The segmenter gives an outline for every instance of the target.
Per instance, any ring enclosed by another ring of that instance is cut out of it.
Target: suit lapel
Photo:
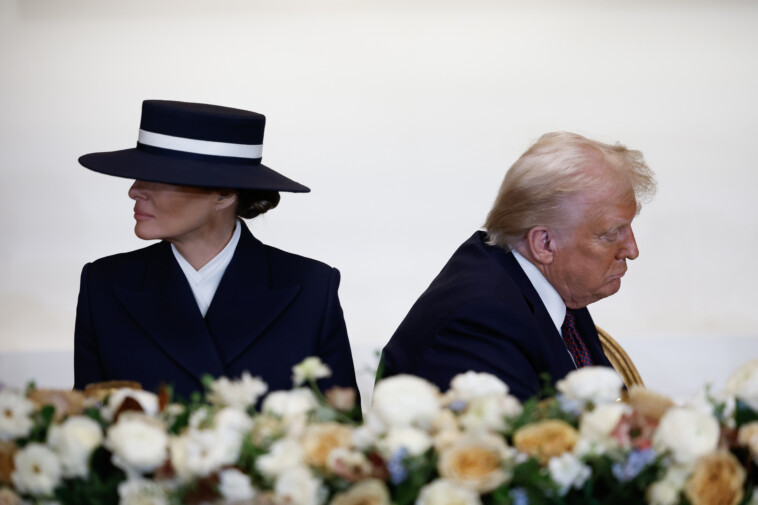
[[[205,318],[207,327],[214,338],[220,354],[223,365],[227,366],[257,340],[287,308],[298,294],[301,286],[295,285],[280,289],[272,289],[270,268],[265,248],[261,242],[254,238],[244,223],[242,223],[242,232],[239,243],[231,261],[222,278]]]
[[[168,243],[164,242],[158,245],[148,263],[142,287],[139,291],[115,288],[116,295],[139,327],[160,347],[192,375],[199,379],[206,373],[216,376],[223,375],[223,367],[188,283],[184,275],[175,259]]]
[[[542,333],[545,337],[555,358],[554,369],[550,371],[556,381],[555,377],[562,377],[576,368],[566,348],[561,334],[557,329],[544,304],[525,273],[512,253],[497,248],[498,260],[504,267],[513,281],[517,284],[527,304],[534,315],[536,321]]]

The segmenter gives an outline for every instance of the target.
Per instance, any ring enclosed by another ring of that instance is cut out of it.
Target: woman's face
[[[137,179],[129,190],[129,197],[134,200],[135,235],[144,240],[163,239],[175,244],[211,237],[228,218],[228,212],[218,212],[227,207],[221,204],[229,196],[210,189],[141,181]]]

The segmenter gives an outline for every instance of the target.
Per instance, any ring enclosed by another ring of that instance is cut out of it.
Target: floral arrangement
[[[245,373],[239,380],[208,379],[204,399],[199,394],[184,403],[172,403],[169,395],[124,388],[89,396],[77,391],[0,390],[0,504],[83,504],[390,505],[497,505],[584,504],[717,505],[758,504],[753,465],[758,459],[758,359],[735,372],[724,392],[714,396],[706,389],[698,400],[682,405],[638,386],[624,392],[621,378],[610,368],[582,368],[563,379],[543,398],[520,403],[501,380],[489,374],[470,372],[456,376],[445,393],[421,378],[406,375],[387,378],[376,385],[372,405],[361,424],[354,391],[335,387],[322,395],[315,382],[332,372],[316,358],[310,358],[293,368],[294,390],[268,393],[266,383]]]

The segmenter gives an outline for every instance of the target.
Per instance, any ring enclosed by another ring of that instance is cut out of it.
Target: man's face
[[[639,254],[631,224],[637,212],[637,205],[632,193],[609,190],[594,194],[578,196],[571,202],[572,210],[567,213],[570,224],[557,232],[554,237],[554,254],[552,263],[545,266],[545,276],[561,296],[569,308],[580,308],[617,292],[620,288],[621,278],[626,272],[626,259],[634,260]]]

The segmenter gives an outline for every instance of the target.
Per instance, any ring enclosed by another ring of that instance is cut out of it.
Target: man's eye
[[[613,242],[617,240],[619,235],[618,231],[614,231],[606,233],[602,237],[603,239],[610,242]]]

